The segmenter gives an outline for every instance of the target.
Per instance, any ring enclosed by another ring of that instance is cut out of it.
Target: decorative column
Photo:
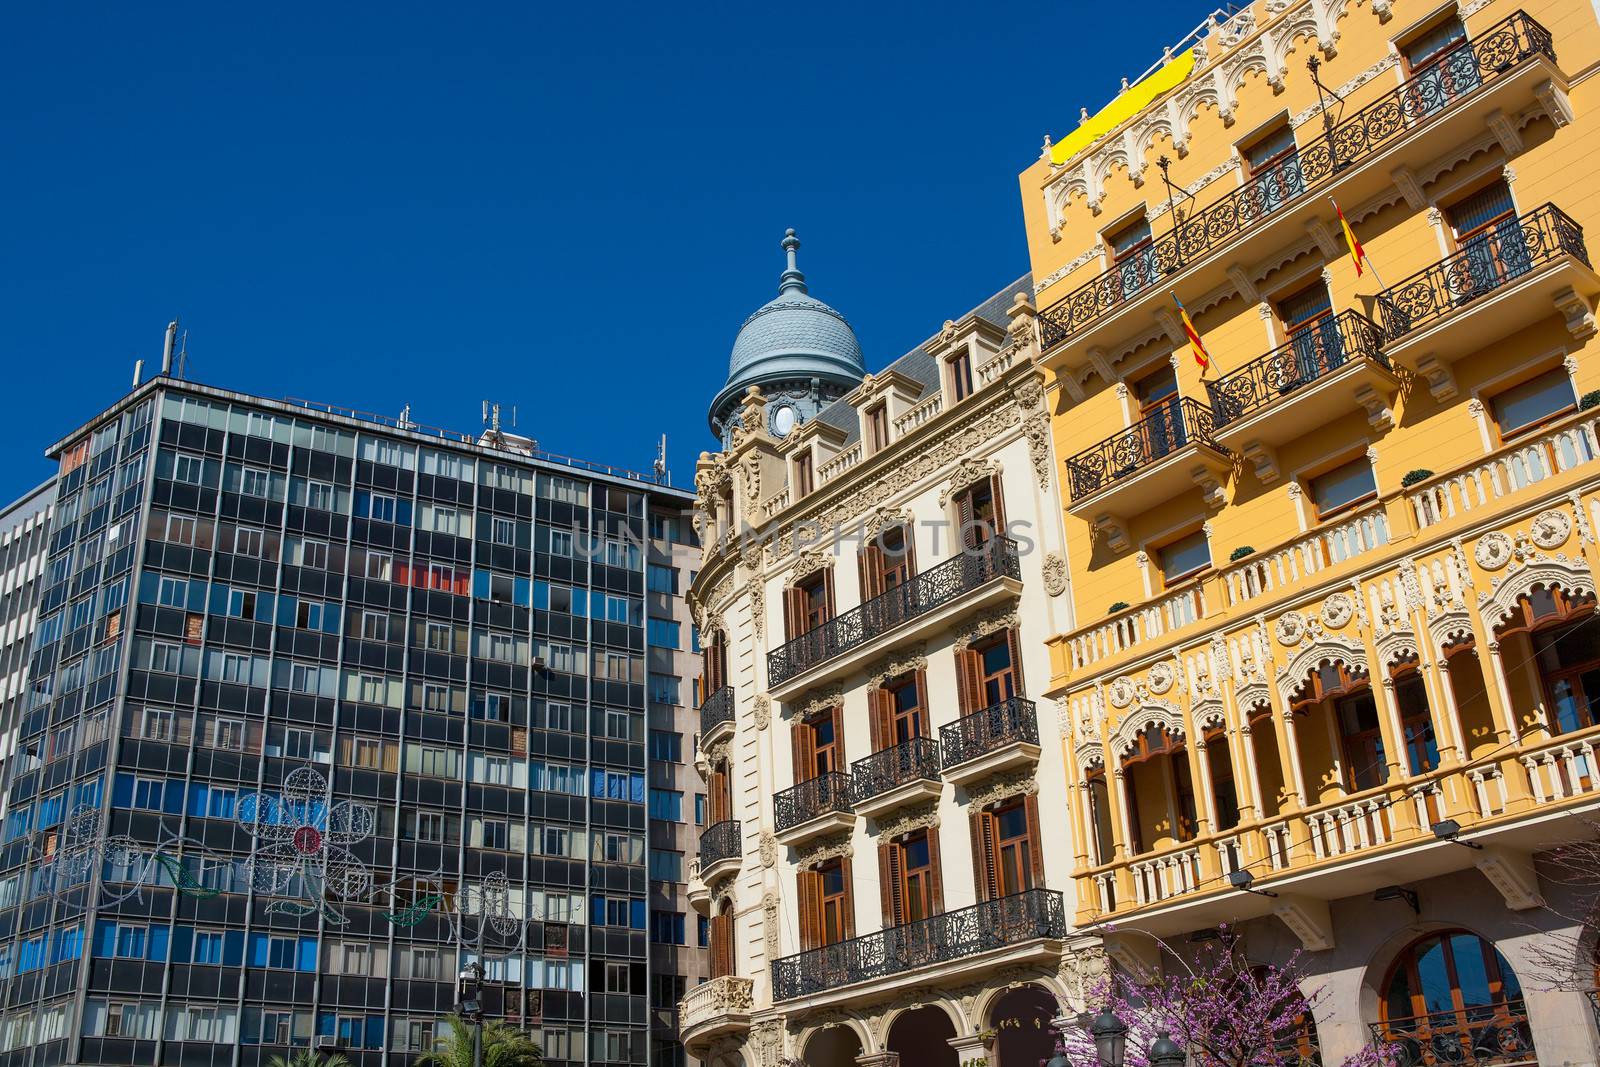
[[[898,1052],[884,1051],[858,1056],[856,1060],[857,1067],[900,1067],[900,1056]]]
[[[958,1064],[964,1067],[971,1065],[987,1064],[989,1057],[989,1048],[982,1036],[975,1033],[948,1038],[948,1044],[956,1051]]]
[[[1387,780],[1392,788],[1403,779],[1410,777],[1409,761],[1404,757],[1404,735],[1399,715],[1395,693],[1395,683],[1392,677],[1386,675],[1381,678],[1379,687],[1384,711],[1379,717],[1380,732],[1389,751],[1395,756],[1388,760],[1389,776]],[[1415,831],[1419,822],[1416,806],[1408,801],[1392,804],[1389,809],[1394,830]]]

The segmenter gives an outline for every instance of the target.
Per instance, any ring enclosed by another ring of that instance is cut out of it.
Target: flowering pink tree
[[[1150,985],[1139,985],[1118,974],[1106,979],[1093,994],[1094,1004],[1106,1006],[1128,1027],[1125,1058],[1126,1067],[1151,1067],[1149,1051],[1163,1033],[1187,1053],[1188,1067],[1298,1067],[1320,1062],[1313,1016],[1325,990],[1303,991],[1297,952],[1281,965],[1251,965],[1239,950],[1237,937],[1226,925],[1189,960],[1161,941],[1168,964],[1164,977]],[[1074,1030],[1058,1048],[1078,1067],[1093,1067],[1097,1052],[1087,1027]],[[1391,1047],[1366,1046],[1341,1067],[1395,1067],[1395,1050]]]

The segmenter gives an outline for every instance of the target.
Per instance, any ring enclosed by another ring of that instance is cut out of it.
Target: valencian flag
[[[1195,327],[1184,306],[1174,293],[1171,293],[1178,308],[1185,333],[1189,341],[1196,361],[1202,369],[1202,373],[1210,367],[1209,356]]]
[[[1356,268],[1358,277],[1363,274],[1363,261],[1367,258],[1364,250],[1338,205],[1336,201],[1330,197],[1341,225],[1342,231]]]

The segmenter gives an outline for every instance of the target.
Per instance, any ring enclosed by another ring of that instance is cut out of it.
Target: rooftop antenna
[[[503,447],[504,439],[502,431],[502,405],[497,402],[492,402],[485,400],[482,404],[482,420],[489,426],[488,435],[497,447]],[[510,415],[510,426],[515,427],[516,423],[516,409],[513,405]]]
[[[178,319],[173,319],[167,326],[164,338],[161,371],[162,375],[171,375],[173,370],[173,358],[179,324]]]
[[[179,349],[177,356],[178,378],[186,380],[187,358],[187,330],[184,330],[179,343]]]
[[[664,483],[669,480],[667,468],[666,453],[666,446],[667,438],[664,432],[660,438],[657,455],[653,464],[653,472],[658,483]]]
[[[411,419],[411,406],[408,402],[403,408],[398,419],[398,427],[402,429],[413,429],[416,425]]]

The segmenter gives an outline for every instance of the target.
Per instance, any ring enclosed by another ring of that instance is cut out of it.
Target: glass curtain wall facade
[[[257,1064],[297,1046],[336,1049],[363,1066],[411,1062],[447,1028],[462,966],[482,963],[484,1013],[532,1032],[550,1064],[645,1064],[648,1053],[645,615],[647,516],[651,501],[679,506],[672,490],[241,396],[159,379],[54,449],[61,466],[19,744],[0,850],[0,1064]]]

